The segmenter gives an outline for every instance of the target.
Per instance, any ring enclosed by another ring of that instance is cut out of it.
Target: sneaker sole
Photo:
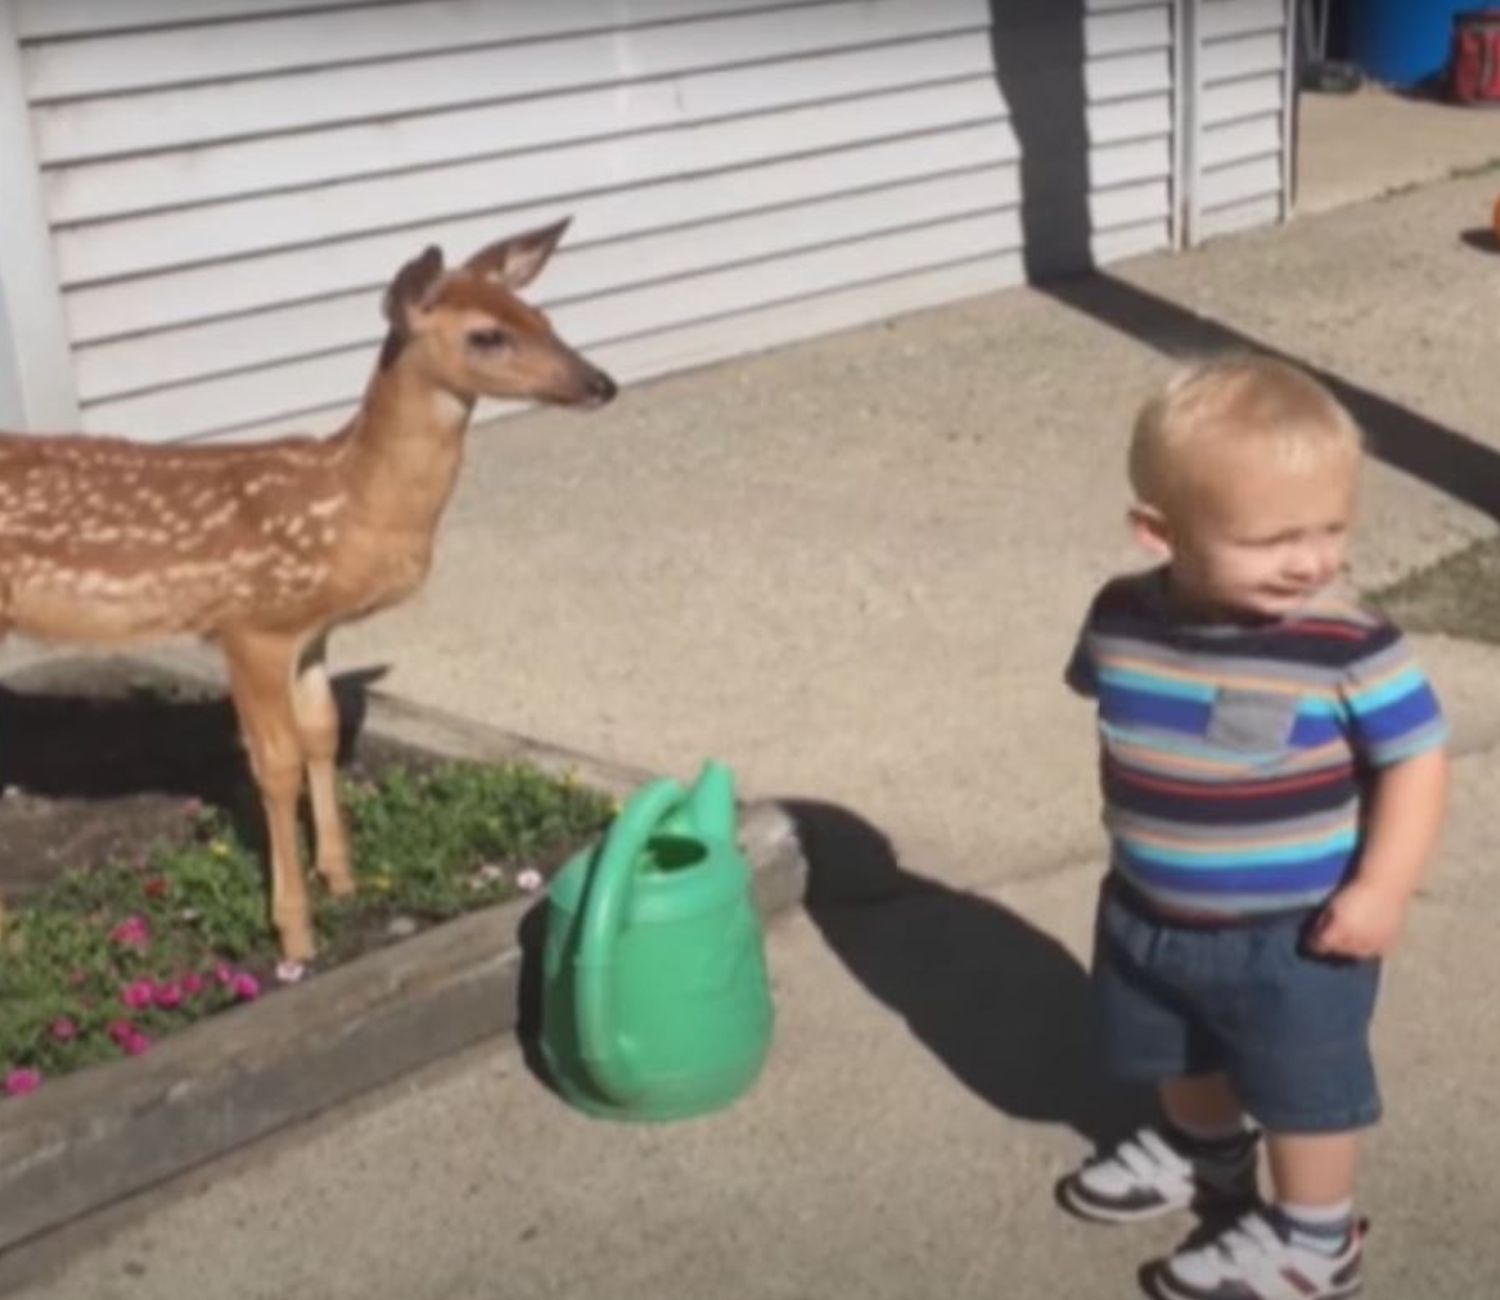
[[[1257,1198],[1253,1195],[1232,1198],[1198,1197],[1187,1203],[1165,1202],[1149,1207],[1116,1208],[1088,1199],[1078,1188],[1072,1177],[1066,1177],[1057,1184],[1056,1198],[1062,1207],[1077,1217],[1086,1221],[1112,1225],[1145,1222],[1186,1211],[1206,1216],[1232,1215],[1246,1211],[1255,1205]]]
[[[1180,1289],[1173,1285],[1164,1266],[1158,1268],[1150,1281],[1150,1292],[1159,1300],[1208,1300],[1208,1293],[1195,1289]],[[1308,1300],[1352,1300],[1363,1293],[1362,1282],[1355,1282],[1350,1288],[1320,1292]]]

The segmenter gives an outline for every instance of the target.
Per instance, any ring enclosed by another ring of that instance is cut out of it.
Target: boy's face
[[[1187,606],[1201,614],[1274,619],[1290,616],[1338,576],[1345,562],[1356,499],[1358,460],[1354,453],[1299,470],[1226,458],[1204,481],[1186,510],[1167,516],[1151,507],[1139,506],[1131,514],[1139,540],[1168,561],[1173,593]]]

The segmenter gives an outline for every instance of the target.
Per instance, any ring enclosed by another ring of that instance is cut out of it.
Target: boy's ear
[[[1170,527],[1166,518],[1158,508],[1137,501],[1129,509],[1127,516],[1133,538],[1147,553],[1160,560],[1170,560],[1174,549]]]

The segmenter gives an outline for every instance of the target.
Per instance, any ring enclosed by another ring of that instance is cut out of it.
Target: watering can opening
[[[703,863],[708,855],[708,848],[702,841],[686,835],[661,834],[653,836],[647,843],[645,870],[663,873],[682,871]]]

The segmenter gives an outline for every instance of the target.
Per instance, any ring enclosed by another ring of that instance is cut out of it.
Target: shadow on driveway
[[[950,887],[901,867],[885,834],[855,813],[829,803],[789,800],[782,803],[797,824],[810,867],[805,908],[834,952],[868,992],[903,1018],[913,1034],[970,1090],[1015,1119],[1067,1124],[1096,1145],[1111,1141],[1138,1126],[1150,1109],[1147,1094],[1123,1088],[1101,1074],[1091,1051],[1088,978],[1082,966],[1063,945],[1013,912],[981,896]]]

